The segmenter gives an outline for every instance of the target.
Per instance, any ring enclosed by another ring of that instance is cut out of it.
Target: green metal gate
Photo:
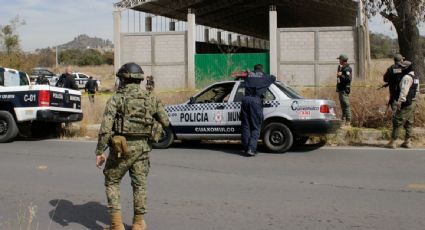
[[[213,82],[224,80],[232,80],[231,75],[233,72],[242,71],[246,70],[248,68],[252,71],[255,64],[263,64],[265,73],[269,73],[269,53],[236,53],[234,54],[199,54],[195,55],[196,86],[199,88],[207,85]]]

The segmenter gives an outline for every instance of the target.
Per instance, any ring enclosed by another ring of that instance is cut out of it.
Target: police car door
[[[178,122],[174,125],[174,129],[178,138],[189,139],[201,139],[206,137],[210,139],[219,139],[225,137],[230,133],[234,133],[236,131],[226,126],[225,114],[225,110],[227,106],[229,97],[233,89],[235,82],[224,82],[215,84],[209,87],[191,99],[191,101],[177,114],[178,118]]]
[[[241,124],[240,117],[241,103],[243,98],[245,94],[245,83],[242,81],[240,81],[236,91],[232,96],[233,100],[229,103],[227,113],[227,125],[234,128],[238,134],[241,134]],[[279,104],[279,99],[274,95],[276,94],[271,91],[269,87],[264,96],[263,101],[263,110],[264,118],[266,118],[268,114],[274,112]]]

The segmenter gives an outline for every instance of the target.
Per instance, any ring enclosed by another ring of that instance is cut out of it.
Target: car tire
[[[3,143],[11,141],[16,137],[19,132],[19,130],[12,114],[6,111],[0,111],[0,143]]]
[[[167,148],[173,143],[174,139],[174,134],[172,128],[169,126],[165,128],[164,127],[163,134],[160,139],[157,143],[152,143],[153,148],[160,149],[165,149]]]
[[[302,136],[300,137],[295,137],[294,140],[293,146],[296,147],[303,146],[309,139],[309,137],[307,136]]]
[[[274,153],[284,153],[291,148],[294,140],[293,135],[291,131],[285,124],[281,123],[274,123],[274,122],[269,124],[264,127],[263,136],[263,143],[268,151]]]

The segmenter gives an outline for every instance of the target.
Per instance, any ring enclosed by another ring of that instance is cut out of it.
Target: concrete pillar
[[[146,16],[145,21],[145,32],[152,32],[152,17],[150,16]]]
[[[269,27],[270,34],[269,32],[270,50],[270,74],[274,75],[278,78],[278,66],[279,62],[278,57],[278,51],[277,30],[277,12],[276,7],[277,6],[274,5],[270,6],[269,15],[269,23],[270,29]]]
[[[208,43],[210,42],[210,38],[209,33],[210,32],[209,28],[205,28],[204,31],[204,40],[207,44]]]
[[[170,21],[169,24],[169,30],[171,31],[175,31],[176,29],[176,25],[175,21]]]
[[[186,84],[187,88],[192,89],[196,88],[195,81],[195,65],[196,43],[196,23],[195,19],[196,19],[195,15],[192,9],[188,9],[187,22],[187,58],[188,62],[187,67],[187,77]]]
[[[121,11],[118,9],[114,9],[113,14],[114,37],[114,66],[115,74],[121,66]]]

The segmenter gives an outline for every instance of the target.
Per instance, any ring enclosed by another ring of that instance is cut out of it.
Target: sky
[[[97,37],[105,39],[113,40],[113,21],[112,17],[113,3],[119,1],[103,0],[0,0],[0,25],[8,24],[10,20],[18,16],[27,23],[17,29],[21,40],[21,48],[25,51],[33,51],[38,48],[45,48],[67,43],[80,34],[86,34],[92,37]],[[385,34],[396,38],[395,30],[391,28],[391,22],[384,23],[383,18],[375,18],[370,21],[369,27],[374,32]],[[425,25],[421,23],[420,33],[425,36]],[[123,13],[123,20],[127,16]]]

